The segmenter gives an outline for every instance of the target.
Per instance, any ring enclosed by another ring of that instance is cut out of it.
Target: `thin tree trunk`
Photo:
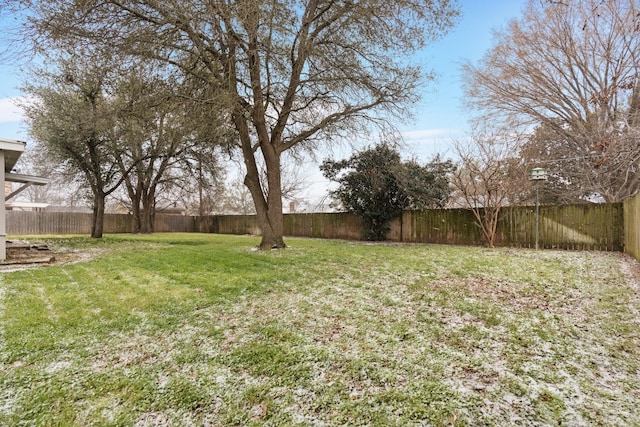
[[[480,227],[487,246],[493,249],[495,242],[495,238],[497,227],[497,219],[500,208],[491,208],[486,207],[482,208],[471,208],[472,211]]]
[[[130,196],[132,216],[132,233],[136,234],[141,232],[141,217],[140,202],[139,198],[135,193],[131,193]]]

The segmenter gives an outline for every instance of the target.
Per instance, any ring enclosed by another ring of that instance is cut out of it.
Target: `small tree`
[[[529,187],[526,176],[526,169],[518,153],[520,137],[506,133],[494,133],[482,132],[477,132],[471,136],[471,141],[458,141],[454,143],[456,154],[459,159],[459,166],[452,175],[451,184],[455,191],[456,203],[463,207],[471,209],[481,230],[487,246],[494,247],[498,222],[501,209],[505,206],[518,203],[522,197],[526,197],[526,191]]]
[[[401,214],[402,210],[444,207],[450,196],[448,175],[453,169],[453,164],[449,161],[443,162],[438,158],[424,167],[414,161],[402,162],[399,153],[387,144],[381,144],[360,152],[345,160],[337,161],[325,160],[321,166],[324,176],[340,185],[338,189],[331,192],[331,196],[342,204],[345,209],[363,219],[363,237],[367,240],[384,240],[390,229],[390,221]]]

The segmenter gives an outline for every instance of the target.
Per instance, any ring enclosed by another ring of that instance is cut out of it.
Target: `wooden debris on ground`
[[[47,244],[33,244],[24,240],[8,240],[6,243],[7,255],[7,259],[0,261],[0,264],[4,265],[27,264],[34,264],[51,263],[55,261],[55,256],[43,256],[42,253],[50,250]]]
[[[25,240],[7,240],[6,245],[7,250],[11,250],[15,249],[22,250],[28,249],[29,250],[46,251],[50,250],[47,244],[33,244]]]

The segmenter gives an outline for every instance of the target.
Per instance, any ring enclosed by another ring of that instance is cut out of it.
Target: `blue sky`
[[[458,25],[450,31],[448,35],[425,50],[425,60],[438,76],[437,80],[429,86],[415,113],[415,123],[402,128],[408,145],[407,149],[420,160],[425,161],[436,152],[445,152],[452,137],[463,136],[466,131],[469,114],[463,110],[462,77],[461,65],[466,61],[476,64],[492,45],[494,30],[504,27],[509,20],[520,17],[527,0],[459,0],[463,15]]]
[[[424,62],[438,74],[437,80],[428,86],[420,103],[415,110],[416,122],[402,128],[407,144],[407,155],[414,156],[419,160],[426,161],[436,152],[445,152],[450,138],[463,135],[467,125],[468,114],[462,110],[461,73],[460,64],[468,59],[475,64],[492,44],[493,30],[504,26],[509,19],[519,16],[527,0],[458,0],[462,10],[462,18],[459,23],[447,36],[424,51]],[[13,100],[20,96],[20,71],[18,65],[0,62],[0,137],[24,140],[29,140],[18,109],[13,104]]]

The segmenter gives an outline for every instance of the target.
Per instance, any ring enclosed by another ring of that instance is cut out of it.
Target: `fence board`
[[[197,224],[197,218],[195,217],[180,215],[156,215],[154,221],[154,230],[157,232],[173,232],[177,231],[186,232],[194,232],[198,229]]]
[[[624,211],[625,251],[633,256],[637,259],[640,259],[640,192],[634,196],[624,201]]]
[[[360,218],[348,213],[319,213],[313,214],[312,225],[312,237],[320,238],[341,239],[358,240],[362,238],[362,227]],[[291,230],[293,234],[297,230]]]

